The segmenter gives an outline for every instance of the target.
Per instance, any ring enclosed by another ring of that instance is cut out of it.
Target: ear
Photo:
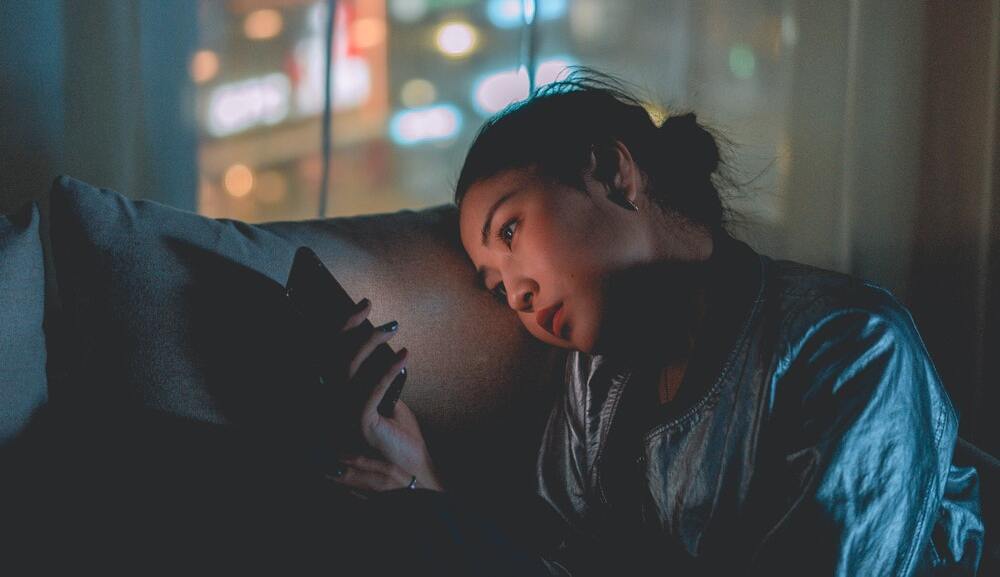
[[[629,200],[635,204],[642,182],[641,175],[639,169],[626,145],[620,141],[615,140],[612,145],[595,146],[591,153],[591,167],[593,177],[611,190],[619,191]]]

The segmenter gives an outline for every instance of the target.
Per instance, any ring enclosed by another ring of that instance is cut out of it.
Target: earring
[[[621,207],[631,211],[638,212],[638,208],[634,203],[627,199],[621,191],[616,189],[608,193],[607,198]]]

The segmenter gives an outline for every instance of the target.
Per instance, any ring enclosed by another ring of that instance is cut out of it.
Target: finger
[[[378,345],[388,341],[395,335],[398,328],[398,324],[395,320],[373,329],[364,337],[364,341],[355,354],[349,366],[349,379],[354,377],[361,365],[368,359],[370,355]]]
[[[368,472],[382,475],[389,479],[395,480],[398,484],[403,481],[409,482],[410,477],[407,473],[397,466],[384,460],[365,456],[352,456],[352,457],[341,458],[341,462],[353,468]]]
[[[378,404],[389,387],[398,374],[406,370],[406,366],[408,357],[408,350],[405,346],[396,353],[396,360],[381,377],[368,399],[362,412],[363,418],[363,423],[368,423],[378,417],[377,408]]]
[[[345,333],[364,322],[370,312],[371,306],[371,302],[368,298],[364,298],[358,303],[356,311],[346,321],[340,332]]]
[[[380,472],[364,470],[350,465],[342,465],[343,473],[339,476],[327,473],[326,478],[336,483],[352,488],[367,491],[374,491],[378,492],[391,490],[400,488],[400,481],[394,476],[390,476]]]

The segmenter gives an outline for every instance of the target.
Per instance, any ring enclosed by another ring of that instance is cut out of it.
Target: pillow
[[[47,398],[46,364],[47,360],[45,337],[43,328],[45,284],[42,246],[39,234],[40,211],[35,203],[31,203],[15,214],[8,216],[0,216],[0,445],[4,445],[16,438],[26,427],[35,411],[44,404]]]
[[[282,294],[295,247],[266,231],[240,222],[211,219],[149,201],[132,201],[114,191],[99,189],[69,177],[59,177],[50,192],[51,244],[61,306],[57,331],[58,345],[51,348],[70,377],[50,390],[53,402],[107,418],[141,408],[204,422],[279,426],[280,411],[294,412],[299,405],[292,397],[303,362],[296,356],[294,319]]]
[[[475,286],[472,267],[458,240],[457,207],[447,206],[386,214],[252,225],[225,219],[212,219],[147,201],[131,201],[113,190],[99,189],[69,177],[59,177],[51,188],[51,235],[62,313],[65,359],[75,377],[50,394],[91,410],[144,407],[191,419],[215,423],[247,422],[271,434],[296,425],[296,415],[323,414],[324,407],[304,401],[312,384],[302,372],[301,344],[280,298],[297,246],[311,246],[355,300],[371,297],[373,324],[399,319],[400,329],[389,345],[410,350],[410,372],[402,397],[420,417],[424,434],[442,472],[458,486],[480,487],[483,491],[531,487],[538,438],[562,375],[565,353],[534,339],[511,312]]]

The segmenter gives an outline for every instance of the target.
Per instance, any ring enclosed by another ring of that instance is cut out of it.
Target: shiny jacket
[[[719,233],[708,267],[708,317],[697,339],[677,398],[661,407],[654,396],[658,364],[571,351],[565,370],[565,389],[549,416],[537,461],[537,492],[562,520],[563,533],[543,556],[552,575],[781,575],[896,576],[975,573],[983,547],[977,472],[951,464],[958,428],[956,413],[907,310],[886,290],[858,278],[761,255],[725,233]]]

